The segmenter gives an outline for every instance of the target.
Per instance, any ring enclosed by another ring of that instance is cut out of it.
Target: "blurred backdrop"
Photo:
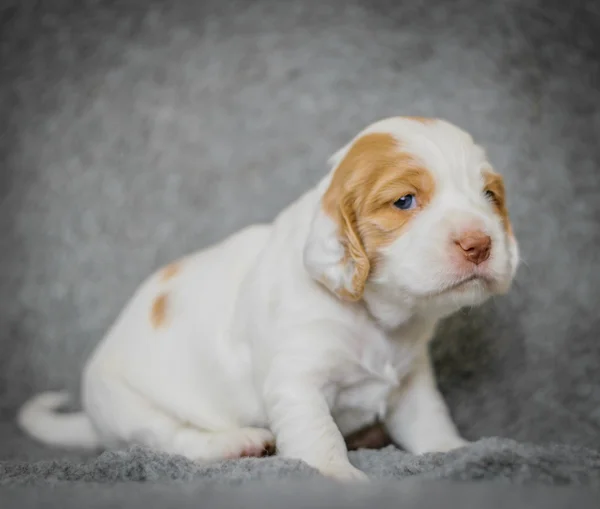
[[[1,8],[0,81],[0,458],[36,458],[48,453],[20,435],[13,423],[15,408],[36,390],[68,388],[76,395],[82,363],[143,278],[163,263],[214,242],[251,222],[267,221],[325,174],[327,157],[369,123],[383,117],[403,114],[442,117],[472,132],[505,178],[513,223],[525,260],[511,294],[449,320],[440,330],[435,346],[440,383],[462,432],[470,439],[496,435],[540,443],[555,441],[592,446],[600,444],[600,115],[599,3],[591,1],[366,0],[289,2],[273,0],[135,1],[54,0],[50,2],[4,0]]]

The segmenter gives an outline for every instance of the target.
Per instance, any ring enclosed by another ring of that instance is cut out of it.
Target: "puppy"
[[[492,295],[505,293],[511,285],[520,258],[508,215],[502,178],[494,172],[483,151],[466,132],[443,120],[400,117],[385,119],[370,125],[331,158],[331,169],[321,182],[280,213],[272,224],[249,227],[210,247],[161,269],[141,285],[87,363],[82,378],[83,413],[64,414],[56,411],[66,400],[65,393],[43,393],[25,404],[17,417],[21,427],[38,440],[59,446],[112,448],[135,443],[199,461],[261,455],[276,444],[278,455],[303,460],[329,477],[346,480],[366,477],[349,462],[345,437],[378,421],[392,440],[414,454],[449,450],[465,445],[438,390],[427,349],[439,320],[463,307],[479,305]]]

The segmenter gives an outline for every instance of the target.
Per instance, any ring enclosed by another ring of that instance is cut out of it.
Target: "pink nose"
[[[489,258],[491,250],[491,237],[479,230],[463,232],[460,237],[455,240],[455,244],[465,259],[477,265],[485,261]]]

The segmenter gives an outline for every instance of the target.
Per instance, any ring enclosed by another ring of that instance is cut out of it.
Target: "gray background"
[[[365,125],[384,116],[408,114],[443,117],[472,132],[505,177],[514,227],[525,259],[512,294],[449,320],[441,330],[435,346],[440,382],[461,431],[471,440],[494,435],[540,444],[552,442],[591,447],[600,445],[600,181],[599,114],[600,46],[594,41],[600,27],[597,1],[398,1],[372,0],[283,2],[279,1],[57,1],[47,2],[2,2],[0,89],[0,459],[35,459],[64,456],[65,452],[42,448],[23,437],[13,424],[15,408],[36,390],[66,388],[77,393],[81,364],[139,283],[152,270],[171,259],[208,245],[248,223],[268,220],[323,175],[327,157]]]

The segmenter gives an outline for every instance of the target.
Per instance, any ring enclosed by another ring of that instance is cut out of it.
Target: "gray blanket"
[[[599,7],[595,1],[370,0],[285,2],[275,0],[137,1],[105,2],[66,0],[43,2],[4,0],[1,10],[0,153],[0,482],[41,486],[48,482],[66,484],[178,480],[197,484],[315,478],[317,473],[301,463],[272,458],[202,465],[140,449],[91,456],[41,447],[22,435],[14,424],[14,411],[27,397],[39,390],[68,388],[76,399],[82,363],[141,280],[159,265],[211,243],[249,223],[268,220],[321,177],[328,156],[358,130],[378,118],[398,114],[444,117],[474,133],[506,180],[512,218],[525,260],[511,294],[455,316],[442,325],[433,348],[441,386],[460,430],[474,444],[451,454],[414,457],[394,448],[353,453],[350,458],[375,479],[449,479],[596,485],[600,484],[600,288],[600,149],[598,144],[600,91]]]
[[[47,509],[64,509],[134,507],[142,507],[146,509],[162,509],[166,507],[218,509],[229,508],[268,509],[361,509],[365,507],[415,509],[449,508],[472,509],[556,509],[561,508],[598,509],[597,492],[579,488],[566,487],[513,486],[509,489],[500,483],[458,483],[406,481],[392,484],[379,482],[364,486],[347,486],[341,492],[339,486],[321,481],[297,481],[293,483],[281,481],[276,483],[256,483],[233,489],[227,485],[217,485],[211,488],[195,482],[140,483],[116,484],[107,489],[106,485],[95,483],[62,484],[38,486],[34,489],[20,486],[12,486],[0,492],[4,508],[43,507]]]
[[[379,450],[363,450],[350,453],[351,461],[376,481],[390,481],[410,478],[421,481],[446,480],[477,480],[516,481],[529,484],[561,485],[570,484],[600,488],[600,452],[589,449],[555,445],[542,447],[531,444],[523,444],[507,439],[487,439],[447,454],[436,453],[417,457],[401,451],[392,446]],[[192,481],[205,486],[220,484],[238,485],[251,481],[272,482],[279,479],[296,481],[320,478],[318,472],[300,461],[274,458],[252,458],[203,464],[190,461],[183,457],[167,455],[139,447],[134,447],[124,451],[108,451],[96,458],[80,461],[69,459],[48,460],[31,463],[8,461],[0,462],[0,485],[59,483],[65,481],[80,481],[102,483],[121,483],[129,481]]]

